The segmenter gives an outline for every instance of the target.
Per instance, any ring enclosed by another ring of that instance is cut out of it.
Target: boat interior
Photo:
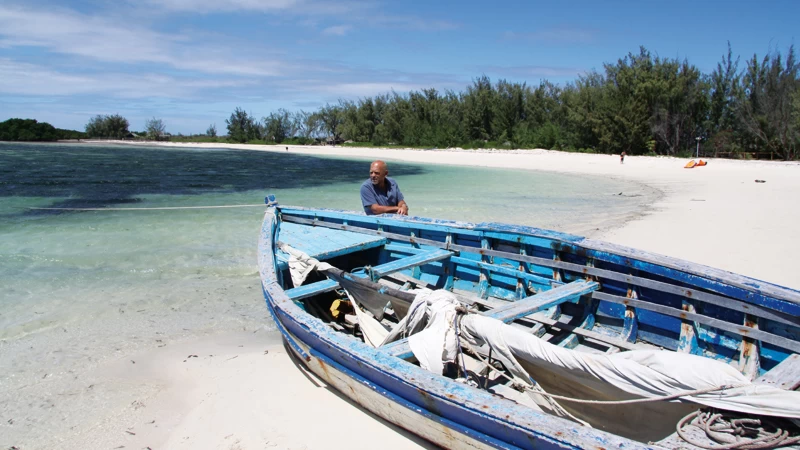
[[[448,290],[471,312],[497,319],[554,345],[584,353],[612,354],[634,350],[663,350],[693,354],[721,361],[735,368],[749,380],[795,391],[800,385],[800,293],[701,266],[587,240],[576,236],[513,226],[467,225],[444,221],[372,217],[287,207],[280,209],[280,221],[276,240],[343,271],[349,281],[376,294],[359,300],[362,310],[390,330],[403,319],[417,289]],[[293,286],[286,252],[276,251],[277,276],[290,300],[337,331],[363,339],[358,319],[340,280],[320,272],[311,273],[302,285]],[[687,444],[675,435],[676,420],[650,411],[648,405],[587,405],[592,411],[581,410],[593,426],[643,442],[654,441],[667,448]],[[447,365],[444,375],[468,380],[472,385],[537,409],[529,397],[518,392],[505,366],[485,348],[463,347],[465,365]],[[556,375],[540,371],[530,376],[547,391],[584,398],[605,398],[599,390],[576,390]],[[416,363],[406,337],[381,347],[392,355]],[[699,408],[695,404],[671,403],[675,418]],[[650,415],[653,425],[641,430],[633,418]],[[796,431],[797,423],[786,421],[780,425]],[[564,404],[569,413],[574,406]]]

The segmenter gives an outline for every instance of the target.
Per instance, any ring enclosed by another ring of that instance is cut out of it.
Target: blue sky
[[[121,114],[129,119],[132,130],[141,130],[149,117],[161,118],[171,133],[203,133],[211,123],[224,132],[225,120],[239,106],[260,118],[279,108],[312,110],[340,98],[356,99],[394,90],[399,93],[430,87],[460,91],[480,74],[536,85],[543,79],[563,84],[592,69],[602,70],[603,62],[613,62],[642,45],[662,57],[687,59],[708,74],[732,44],[734,54],[745,58],[776,50],[785,53],[797,36],[800,1],[682,1],[469,1],[394,1],[358,0],[335,2],[308,0],[161,0],[73,1],[5,0],[0,3],[0,121],[13,117],[34,118],[62,128],[81,129],[96,114]]]

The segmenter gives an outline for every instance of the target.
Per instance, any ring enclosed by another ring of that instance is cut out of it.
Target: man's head
[[[380,160],[376,160],[371,164],[370,169],[369,177],[373,185],[383,185],[385,179],[389,172],[386,163]]]

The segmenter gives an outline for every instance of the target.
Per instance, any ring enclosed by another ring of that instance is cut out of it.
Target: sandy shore
[[[76,448],[84,444],[90,448],[250,449],[273,448],[301,449],[406,448],[424,447],[428,444],[358,408],[304,371],[288,356],[275,335],[243,333],[234,335],[211,337],[154,350],[106,366],[101,377],[121,386],[146,385],[153,388],[124,414],[65,438],[62,448]],[[800,289],[793,255],[800,253],[800,235],[795,231],[800,217],[800,165],[795,163],[711,160],[706,168],[684,169],[685,159],[628,156],[622,165],[617,156],[580,154],[545,151],[434,151],[288,146],[290,152],[314,155],[341,156],[408,162],[538,170],[576,174],[588,174],[644,183],[664,193],[642,216],[614,230],[602,230],[595,238],[677,257]],[[223,145],[226,147],[286,152],[286,146],[247,146]],[[156,144],[217,148],[220,144]]]

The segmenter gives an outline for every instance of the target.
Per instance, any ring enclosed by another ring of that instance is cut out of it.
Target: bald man
[[[388,176],[388,167],[385,162],[378,160],[373,162],[370,166],[369,178],[361,185],[360,192],[363,206],[366,214],[371,215],[389,213],[404,215],[408,215],[408,207],[396,181]]]

